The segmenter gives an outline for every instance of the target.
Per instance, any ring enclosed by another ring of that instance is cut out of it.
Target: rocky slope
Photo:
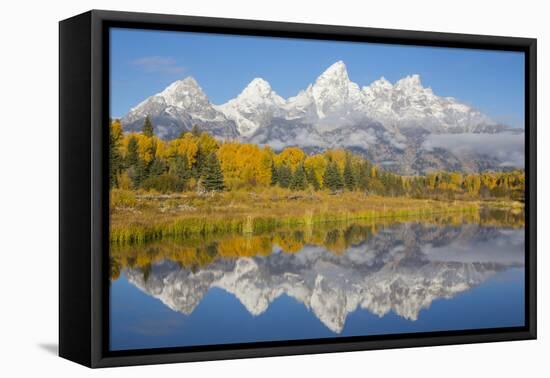
[[[235,138],[239,135],[234,122],[229,119],[212,105],[203,90],[193,78],[189,77],[173,83],[161,92],[148,98],[134,108],[121,120],[125,131],[138,131],[142,129],[145,117],[149,115],[154,126],[154,131],[160,138],[167,139],[177,138],[182,132],[191,130],[194,125],[199,125],[213,135],[221,139]]]
[[[354,150],[390,170],[405,174],[417,174],[440,169],[470,171],[493,169],[523,168],[524,130],[511,128],[497,123],[485,114],[451,97],[439,97],[429,88],[423,86],[418,75],[407,76],[393,84],[382,78],[362,87],[350,80],[345,64],[341,60],[328,67],[313,83],[293,97],[284,99],[276,93],[268,82],[260,78],[254,78],[239,95],[222,105],[213,105],[193,78],[176,81],[160,93],[150,97],[130,111],[122,120],[126,131],[139,131],[147,114],[152,118],[156,134],[165,139],[175,138],[183,131],[189,131],[195,124],[221,139],[238,139],[243,141],[270,145],[277,150],[290,146],[299,146],[311,152],[340,147]]]

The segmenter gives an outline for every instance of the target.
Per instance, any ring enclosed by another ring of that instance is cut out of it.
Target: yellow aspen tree
[[[290,167],[294,171],[298,165],[302,163],[305,158],[305,154],[300,148],[296,147],[287,147],[279,154],[275,158],[275,163],[279,166],[284,164]]]

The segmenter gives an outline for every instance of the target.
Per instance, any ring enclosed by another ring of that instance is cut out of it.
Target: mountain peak
[[[191,76],[188,76],[181,80],[180,81],[181,83],[186,85],[197,86],[197,87],[199,86],[196,80]]]
[[[248,86],[252,86],[263,87],[271,88],[270,83],[263,79],[264,78],[256,77],[248,84]]]
[[[391,90],[393,87],[393,85],[383,76],[376,80],[369,85],[368,87],[363,87],[366,88],[373,88],[380,89]]]
[[[399,80],[394,86],[398,89],[423,89],[422,83],[421,80],[420,75],[416,74],[412,74],[414,75],[409,75]]]
[[[193,77],[189,76],[183,79],[179,80],[176,81],[170,84],[163,92],[173,92],[185,90],[193,90],[197,89],[202,91],[198,83]]]
[[[236,98],[232,99],[225,103],[216,107],[220,111],[229,119],[234,121],[240,134],[244,136],[250,136],[259,128],[269,122],[273,117],[282,115],[282,107],[285,102],[271,87],[269,83],[265,80],[257,77],[253,79],[241,93]]]
[[[282,106],[285,101],[273,90],[268,82],[261,78],[254,78],[236,98],[228,102],[238,106],[239,107],[247,107],[251,104],[262,104],[265,106]],[[247,109],[247,111],[256,111],[259,109]]]
[[[359,86],[355,83],[350,81],[347,71],[346,66],[343,61],[338,61],[329,67],[319,76],[310,90],[312,98],[313,108],[315,117],[319,120],[328,121],[334,126],[352,122],[356,119],[355,115],[362,116],[361,112],[354,112],[362,106],[361,92]]]
[[[178,80],[172,83],[161,92],[161,95],[167,96],[169,97],[175,95],[185,93],[183,92],[203,93],[202,89],[194,78],[189,76],[181,80]]]
[[[163,97],[168,105],[188,108],[194,104],[200,104],[200,106],[205,106],[209,105],[209,101],[206,95],[195,79],[189,76],[181,80],[175,81],[160,93],[160,96]]]
[[[336,62],[330,66],[319,76],[318,81],[325,79],[329,80],[334,79],[341,81],[349,81],[349,77],[348,75],[346,66],[344,62],[340,60]]]
[[[298,145],[306,147],[325,148],[336,145],[352,146],[371,154],[373,161],[396,161],[396,170],[411,173],[422,172],[433,167],[455,167],[458,163],[466,171],[478,163],[466,155],[463,162],[447,162],[450,158],[445,155],[433,155],[433,159],[417,169],[403,152],[410,143],[407,137],[420,135],[419,140],[427,134],[482,132],[496,133],[495,122],[480,112],[452,98],[437,96],[430,87],[424,87],[418,74],[409,75],[393,83],[382,77],[361,88],[349,78],[344,61],[336,61],[320,74],[316,80],[295,96],[285,100],[276,93],[268,82],[260,77],[253,78],[239,95],[220,105],[213,105],[193,77],[186,77],[171,84],[161,92],[151,96],[132,109],[122,120],[126,131],[141,130],[145,116],[149,115],[155,125],[155,133],[165,139],[171,138],[197,124],[220,138],[239,138],[278,147],[289,145]]]
[[[269,83],[265,80],[261,78],[254,78],[241,93],[240,96],[245,95],[251,95],[263,97],[269,96],[272,92],[272,89]]]

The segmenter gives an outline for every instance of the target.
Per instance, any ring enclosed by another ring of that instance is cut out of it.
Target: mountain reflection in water
[[[122,274],[129,283],[173,310],[184,315],[191,315],[210,290],[221,289],[238,300],[254,318],[263,315],[276,299],[285,296],[292,298],[319,319],[321,323],[335,335],[341,334],[345,327],[348,316],[358,310],[365,310],[380,317],[393,313],[409,321],[417,321],[422,309],[429,309],[433,302],[439,299],[450,299],[479,285],[498,273],[514,268],[524,269],[524,228],[478,223],[458,223],[447,224],[407,222],[381,226],[352,224],[338,227],[327,225],[317,229],[283,230],[267,235],[244,236],[235,235],[200,241],[162,242],[112,250],[111,274],[114,281]]]

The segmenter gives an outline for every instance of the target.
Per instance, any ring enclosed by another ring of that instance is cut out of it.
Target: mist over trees
[[[119,119],[110,122],[110,170],[109,175],[110,187],[128,190],[153,190],[161,193],[191,191],[253,190],[274,187],[287,188],[292,191],[328,191],[334,193],[355,191],[382,196],[449,199],[460,198],[503,198],[522,199],[525,187],[525,176],[522,170],[507,172],[487,172],[475,174],[456,172],[435,172],[422,176],[402,176],[384,171],[361,156],[343,149],[335,149],[309,155],[297,147],[289,147],[277,153],[268,146],[262,146],[234,141],[221,142],[195,126],[191,132],[182,133],[178,138],[168,141],[161,140],[153,134],[153,127],[150,118],[146,117],[142,132],[124,133]]]

